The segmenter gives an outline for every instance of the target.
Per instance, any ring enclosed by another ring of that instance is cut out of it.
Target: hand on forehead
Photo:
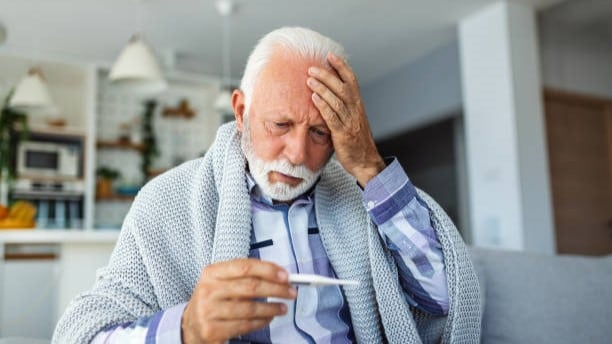
[[[324,64],[313,59],[305,59],[294,53],[286,53],[281,51],[273,54],[265,67],[258,76],[253,93],[252,103],[254,112],[261,115],[274,113],[279,116],[289,117],[296,116],[295,121],[308,119],[313,120],[317,117],[320,124],[325,124],[312,101],[312,91],[307,84],[309,68],[314,66],[335,73],[328,63]]]

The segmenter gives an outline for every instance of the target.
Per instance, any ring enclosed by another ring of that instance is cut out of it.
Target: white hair
[[[321,64],[328,65],[327,56],[330,52],[339,57],[346,59],[346,55],[342,46],[333,40],[321,34],[310,29],[299,27],[282,27],[271,32],[262,37],[252,51],[248,59],[241,82],[240,88],[243,92],[245,97],[245,115],[248,115],[255,83],[260,73],[268,63],[271,56],[275,49],[279,47],[284,48],[296,54],[301,58],[319,61]]]

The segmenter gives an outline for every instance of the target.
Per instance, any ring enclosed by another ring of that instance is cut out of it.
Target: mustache
[[[306,179],[310,176],[315,173],[315,172],[303,165],[295,165],[285,159],[279,159],[263,163],[267,171],[275,171],[295,178]]]

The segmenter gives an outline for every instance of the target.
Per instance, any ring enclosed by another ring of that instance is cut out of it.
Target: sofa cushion
[[[501,251],[471,248],[472,256],[485,298],[482,326],[482,343],[609,343],[612,339],[612,256],[602,257],[591,257],[566,255],[548,256],[519,252]]]

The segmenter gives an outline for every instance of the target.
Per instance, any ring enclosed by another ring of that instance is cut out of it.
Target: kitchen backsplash
[[[170,79],[168,90],[156,97],[157,105],[154,114],[154,129],[160,154],[154,161],[152,166],[154,170],[165,170],[185,161],[202,155],[212,142],[217,129],[221,122],[221,116],[212,108],[218,89],[213,85],[188,81],[178,81]],[[143,105],[145,98],[120,92],[112,87],[102,74],[98,79],[98,100],[96,128],[98,140],[109,141],[117,141],[122,134],[127,135],[136,141],[140,140],[138,119],[141,119],[145,109]],[[99,148],[97,152],[96,167],[105,166],[119,170],[122,176],[115,182],[115,186],[138,184],[142,179],[140,168],[141,159],[139,151],[127,149]],[[95,227],[119,227],[130,206],[130,201],[105,200],[96,202],[95,213]],[[181,100],[187,100],[189,107],[193,112],[193,117],[163,115],[164,109],[177,109]],[[132,130],[124,128],[126,123],[133,123],[136,127]]]

